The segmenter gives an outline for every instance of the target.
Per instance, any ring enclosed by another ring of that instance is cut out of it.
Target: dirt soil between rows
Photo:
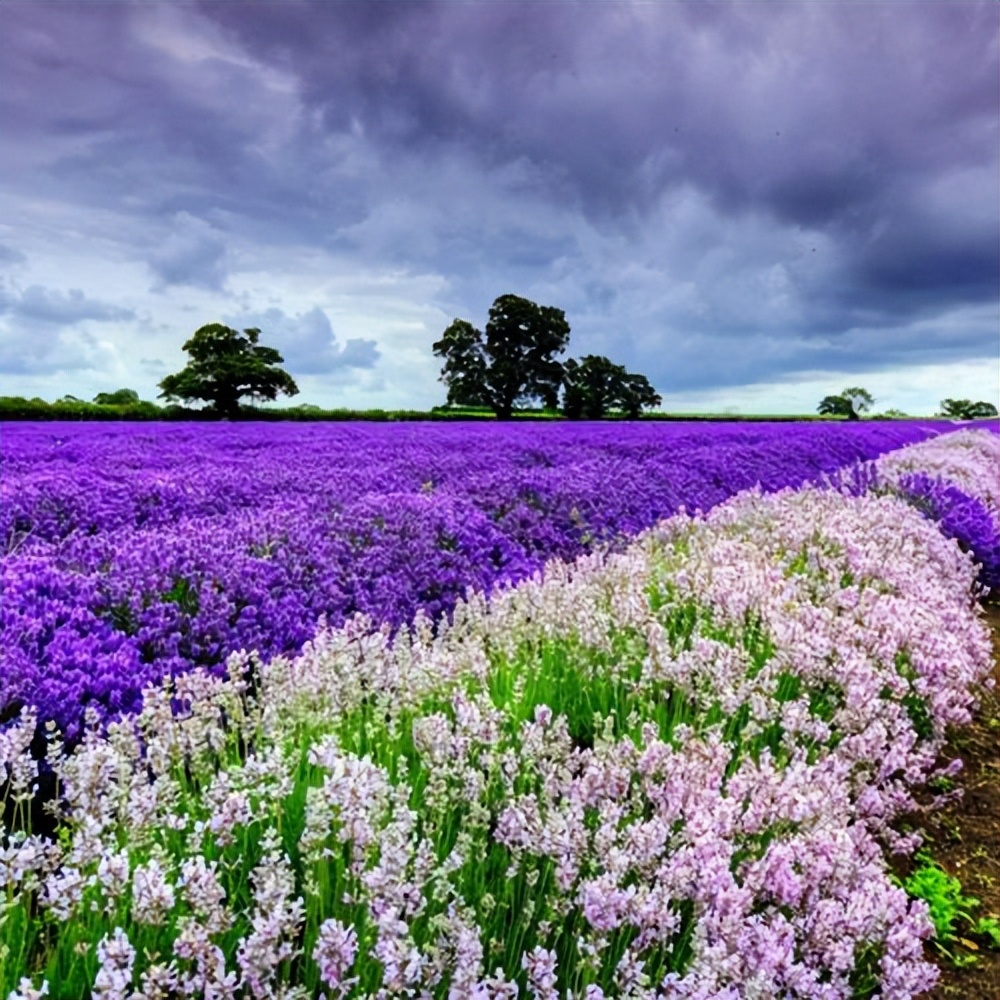
[[[974,723],[953,734],[948,747],[947,757],[961,757],[965,765],[955,783],[964,790],[961,797],[933,815],[925,824],[929,852],[946,871],[961,881],[965,895],[981,900],[976,916],[1000,916],[1000,595],[985,604],[986,618],[993,634],[995,688],[984,693]],[[941,969],[941,979],[934,990],[922,996],[932,1000],[1000,1000],[1000,951],[991,949],[987,938],[959,933],[963,940],[949,949],[965,961],[974,958],[974,963],[960,967],[934,947],[928,945],[928,956]]]

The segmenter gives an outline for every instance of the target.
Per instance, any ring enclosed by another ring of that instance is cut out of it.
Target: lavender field
[[[29,701],[75,740],[88,705],[103,718],[136,708],[142,687],[198,666],[217,667],[236,649],[257,650],[263,657],[295,652],[315,633],[320,617],[337,626],[358,612],[396,627],[423,609],[433,620],[450,611],[468,587],[481,590],[529,576],[551,558],[572,559],[593,547],[626,539],[682,508],[707,510],[756,483],[768,491],[798,484],[936,433],[948,425],[916,422],[849,426],[769,424],[512,425],[240,425],[230,426],[18,424],[5,427],[0,452],[0,539],[4,543],[0,720]]]
[[[920,835],[899,825],[929,781],[950,771],[940,756],[948,729],[968,721],[992,661],[976,598],[1000,582],[1000,444],[995,427],[968,431],[929,422],[836,424],[39,426],[5,426],[1,445],[3,565],[0,762],[6,770],[0,868],[0,995],[121,998],[556,997],[726,1000],[919,996],[936,978],[922,948],[931,931],[926,907],[889,878],[888,855],[913,851]],[[38,815],[43,786],[57,815]]]

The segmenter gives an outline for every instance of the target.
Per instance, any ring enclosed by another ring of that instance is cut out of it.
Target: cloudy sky
[[[669,410],[808,413],[825,394],[859,383],[874,392],[877,407],[930,414],[945,395],[995,401],[1000,381],[1000,5],[992,0],[575,3],[571,0],[411,2],[5,0],[0,6],[0,393],[52,398],[130,387],[153,399],[159,379],[184,365],[183,341],[205,322],[262,327],[262,341],[279,348],[302,390],[295,402],[366,407],[430,407],[445,398],[431,344],[456,316],[483,327],[493,298],[509,292],[564,309],[572,329],[569,354],[600,353],[650,377]]]

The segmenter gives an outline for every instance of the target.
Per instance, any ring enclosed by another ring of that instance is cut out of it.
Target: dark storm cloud
[[[207,230],[225,217],[224,229],[243,230],[269,222],[275,230],[290,233],[314,205],[311,194],[318,189],[310,144],[316,139],[307,126],[297,132],[294,102],[237,53],[217,52],[210,38],[202,45],[196,35],[205,25],[193,22],[188,4],[54,1],[45,4],[17,3],[3,6],[6,31],[0,33],[0,50],[5,84],[1,98],[6,138],[3,149],[10,190],[117,211],[147,226],[128,237],[148,248],[149,264],[164,284],[187,283],[198,274],[198,252],[209,269],[203,284],[213,288],[222,280],[204,245],[191,247],[196,220]]]
[[[152,275],[162,298],[187,290],[229,296],[241,273],[262,274],[299,251],[318,251],[366,270],[442,276],[434,308],[480,321],[494,295],[510,290],[565,309],[574,327],[574,354],[600,348],[677,386],[736,384],[835,365],[844,371],[941,359],[996,358],[1000,272],[1000,106],[1000,6],[992,2],[802,3],[395,2],[148,3],[54,0],[1,6],[0,57],[4,206],[26,219],[42,205],[46,224],[62,207],[89,236],[115,240]],[[372,339],[337,341],[322,310],[286,308],[273,318],[302,372],[371,367],[378,353]]]
[[[323,112],[329,127],[338,131],[355,125],[405,149],[435,142],[461,142],[489,160],[528,157],[548,166],[585,204],[627,206],[678,180],[692,179],[732,206],[765,206],[803,225],[850,215],[850,208],[892,186],[894,168],[923,170],[968,157],[988,162],[995,153],[996,133],[969,126],[996,116],[996,11],[989,3],[800,4],[462,3],[305,3],[293,0],[282,4],[204,4],[202,9],[263,59],[284,64],[300,78],[303,99]]]
[[[766,372],[769,381],[793,381],[803,373],[834,372],[857,374],[900,370],[900,358],[905,356],[907,365],[946,365],[983,360],[983,345],[996,341],[996,322],[989,317],[972,317],[963,329],[934,323],[875,329],[860,327],[821,338],[802,340],[785,336],[761,334],[695,334],[667,341],[668,351],[661,353],[641,353],[639,364],[659,390],[683,392],[712,388],[733,388],[761,381],[761,372]],[[706,368],[711,370],[711,383],[706,382]]]
[[[213,290],[222,290],[225,284],[226,272],[224,260],[226,249],[224,240],[210,226],[186,212],[178,213],[171,232],[162,245],[150,253],[147,263],[158,279],[159,286],[184,285],[200,286]]]
[[[629,4],[445,3],[316,4],[295,2],[278,5],[205,4],[203,10],[260,58],[287,66],[298,76],[304,101],[321,112],[329,130],[359,130],[393,158],[425,153],[428,147],[458,148],[486,167],[523,158],[534,166],[533,182],[548,198],[578,206],[601,227],[629,232],[643,227],[645,211],[664,193],[690,184],[728,215],[763,214],[785,228],[826,231],[848,262],[838,274],[841,285],[826,295],[892,317],[903,311],[997,298],[997,231],[1000,208],[996,178],[998,123],[997,5],[985,3],[800,4]],[[963,196],[979,213],[980,225],[959,233],[920,223],[928,186],[956,167],[986,170],[993,182]]]

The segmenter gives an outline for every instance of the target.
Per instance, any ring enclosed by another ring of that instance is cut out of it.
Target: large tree
[[[998,416],[998,408],[991,403],[983,401],[973,402],[966,399],[957,400],[948,398],[941,402],[941,411],[944,416],[954,419],[967,420],[983,419]]]
[[[825,396],[816,408],[821,415],[829,415],[844,416],[851,420],[860,420],[860,414],[868,411],[874,403],[874,398],[866,389],[859,387],[851,387],[843,390],[840,394]]]
[[[279,393],[294,395],[298,393],[298,387],[290,375],[278,366],[285,360],[277,350],[258,344],[260,329],[250,328],[241,332],[220,324],[211,324],[200,327],[182,347],[191,359],[184,369],[163,379],[159,384],[160,396],[170,401],[204,401],[222,416],[231,418],[238,415],[240,397],[249,396],[273,401]]]
[[[563,310],[541,305],[508,293],[497,298],[492,305],[484,333],[467,321],[456,319],[433,346],[434,354],[445,359],[440,379],[448,386],[448,405],[486,405],[502,420],[510,417],[516,404],[539,399],[546,408],[556,408],[564,367],[554,357],[565,349],[570,331]]]
[[[586,355],[579,362],[572,359],[564,364],[563,414],[572,419],[601,419],[611,410],[621,410],[631,419],[637,418],[643,408],[660,405],[662,401],[645,376],[628,372],[623,366],[615,364],[604,356]]]

